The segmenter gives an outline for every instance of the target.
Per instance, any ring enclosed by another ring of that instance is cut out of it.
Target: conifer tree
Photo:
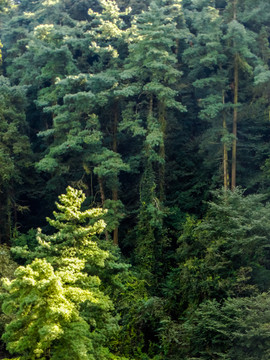
[[[203,139],[201,143],[201,148],[204,152],[205,160],[205,166],[212,166],[215,160],[216,174],[220,173],[221,157],[223,164],[223,184],[226,189],[229,185],[228,152],[231,146],[232,138],[228,129],[228,111],[230,107],[227,94],[229,87],[229,75],[226,69],[228,60],[224,50],[222,24],[223,19],[214,5],[212,0],[201,3],[195,3],[187,13],[187,18],[191,23],[192,32],[190,38],[189,47],[185,50],[183,55],[184,61],[189,67],[189,72],[188,77],[194,88],[194,95],[200,108],[200,119],[205,122],[207,128],[203,135]]]
[[[232,359],[241,360],[244,356],[251,360],[262,360],[269,358],[269,333],[267,330],[270,322],[268,307],[269,297],[269,293],[264,293],[256,296],[240,298],[231,298],[220,304],[216,301],[208,301],[202,304],[193,315],[192,320],[187,322],[182,326],[180,331],[183,331],[184,336],[183,340],[187,346],[184,352],[188,354],[186,358],[191,360],[192,359],[218,357],[224,359]]]
[[[16,279],[10,282],[5,281],[5,289],[9,292],[10,296],[7,295],[3,305],[3,309],[6,314],[13,314],[17,317],[7,325],[3,338],[7,343],[7,349],[13,354],[21,354],[20,359],[42,358],[63,359],[67,351],[74,359],[90,359],[87,355],[88,349],[88,343],[87,334],[89,327],[85,321],[79,316],[78,309],[80,301],[93,300],[91,292],[80,289],[73,285],[82,275],[79,271],[81,267],[79,263],[70,265],[70,274],[66,271],[65,277],[68,276],[68,281],[58,273],[54,273],[53,267],[44,260],[37,259],[31,264],[24,267],[19,267],[15,273]]]
[[[180,2],[153,1],[147,11],[135,17],[132,30],[133,38],[129,48],[129,55],[126,60],[125,70],[122,74],[122,78],[126,83],[123,89],[127,97],[140,103],[139,118],[144,121],[145,132],[142,151],[140,155],[143,171],[140,186],[141,203],[137,231],[137,249],[138,263],[149,272],[153,271],[155,254],[153,254],[158,248],[155,238],[162,227],[162,209],[165,198],[165,175],[166,153],[165,145],[167,122],[167,111],[174,111],[183,112],[185,109],[178,97],[179,91],[178,85],[182,75],[181,71],[177,67],[178,44],[180,39],[184,39],[186,35],[183,22]],[[129,116],[134,122],[134,128],[141,129],[135,114]],[[148,254],[147,259],[140,254]],[[139,130],[142,135],[144,132]]]
[[[101,201],[102,205],[111,208],[106,237],[108,237],[108,231],[113,230],[114,243],[118,245],[118,222],[121,217],[120,213],[122,205],[118,198],[119,183],[118,179],[119,171],[128,170],[128,166],[123,162],[117,150],[118,137],[117,133],[120,114],[119,98],[116,94],[122,60],[118,52],[125,44],[126,30],[122,29],[125,25],[122,18],[125,14],[120,13],[114,1],[100,3],[104,8],[101,14],[97,13],[90,9],[89,14],[91,20],[88,25],[89,30],[81,35],[84,39],[83,44],[88,44],[84,48],[72,33],[67,41],[68,45],[83,53],[80,58],[85,59],[80,64],[78,70],[81,74],[67,76],[62,79],[58,78],[52,94],[52,86],[41,91],[37,103],[47,113],[53,113],[53,125],[48,129],[39,134],[48,140],[48,149],[43,158],[37,166],[39,170],[48,172],[58,179],[59,175],[74,173],[76,177],[72,180],[82,186],[88,187],[90,195],[94,198],[93,174],[97,175]],[[111,200],[107,199],[106,188],[112,191]],[[91,66],[86,58],[92,57]],[[78,173],[78,163],[82,164]],[[87,26],[82,23],[83,28]],[[111,139],[111,144],[107,141]]]
[[[267,249],[269,220],[268,213],[269,204],[263,205],[261,195],[254,195],[244,196],[241,189],[237,188],[233,191],[217,191],[215,201],[209,203],[209,209],[207,215],[200,221],[188,218],[179,241],[179,247],[177,251],[178,263],[178,268],[172,271],[168,279],[168,289],[171,288],[171,295],[179,300],[173,303],[178,305],[173,311],[179,311],[179,315],[184,311],[192,308],[196,309],[201,302],[208,299],[215,299],[219,302],[228,297],[239,297],[255,295],[259,292],[268,291],[270,284],[267,280],[269,269],[269,258]],[[179,285],[175,287],[177,281]]]
[[[165,192],[164,188],[165,154],[166,114],[167,109],[175,109],[179,111],[185,111],[185,108],[177,98],[178,93],[177,84],[181,77],[182,73],[177,68],[177,55],[173,50],[177,51],[177,44],[180,39],[186,36],[181,15],[181,5],[177,2],[166,3],[160,2],[152,2],[148,11],[136,17],[134,24],[134,39],[130,46],[130,54],[127,60],[127,69],[123,76],[126,78],[134,79],[137,83],[137,92],[139,89],[139,95],[143,94],[148,103],[147,115],[146,119],[147,125],[147,131],[145,144],[146,156],[151,163],[159,163],[159,178],[158,189],[160,201],[164,201]]]
[[[94,274],[97,267],[104,267],[104,261],[109,256],[108,252],[101,250],[94,238],[99,233],[103,231],[106,223],[99,217],[105,212],[101,209],[90,209],[81,212],[81,206],[85,198],[84,194],[69,187],[66,194],[61,195],[57,204],[58,212],[54,212],[55,219],[48,219],[50,225],[57,230],[53,235],[45,235],[40,232],[38,236],[40,246],[29,256],[35,259],[32,263],[24,267],[19,267],[15,273],[16,278],[12,281],[5,280],[5,288],[8,294],[4,294],[3,311],[17,316],[7,327],[3,338],[7,343],[7,348],[11,353],[20,354],[22,359],[42,358],[65,359],[67,352],[75,359],[111,359],[110,351],[106,348],[106,342],[117,330],[117,323],[111,313],[113,307],[111,301],[100,289],[100,279],[96,276],[87,274],[86,270],[87,266]]]
[[[0,161],[1,165],[0,170],[0,214],[1,218],[0,233],[0,238],[5,241],[9,242],[13,231],[16,227],[18,211],[22,211],[27,209],[27,203],[25,208],[20,202],[20,198],[21,194],[19,186],[26,183],[29,172],[32,167],[32,155],[28,133],[28,128],[25,119],[26,102],[25,93],[25,89],[21,86],[11,86],[7,78],[0,76]]]
[[[233,129],[232,133],[234,137],[232,147],[232,160],[231,189],[233,190],[236,186],[236,180],[237,134],[237,129],[239,113],[239,83],[241,75],[252,75],[253,69],[252,65],[254,65],[256,58],[255,54],[251,52],[251,45],[252,39],[245,26],[238,21],[238,0],[233,0],[228,2],[227,11],[231,14],[231,18],[227,26],[228,26],[227,31],[224,38],[227,42],[228,48],[228,56],[231,60],[232,74],[232,81],[231,85],[233,96]]]
[[[261,189],[258,191],[265,191],[268,187],[268,181],[267,176],[263,177],[261,171],[266,158],[269,156],[268,152],[268,148],[264,146],[264,140],[268,135],[269,107],[268,85],[269,83],[269,29],[266,24],[269,23],[269,4],[259,0],[256,4],[248,0],[239,3],[238,19],[244,25],[250,36],[254,39],[251,43],[252,51],[256,56],[256,61],[254,65],[253,80],[254,82],[248,85],[248,90],[250,94],[250,99],[247,106],[241,108],[245,123],[245,128],[249,128],[243,140],[247,144],[245,147],[245,163],[251,154],[256,161],[251,162],[253,176],[247,182],[243,182],[243,176],[240,183],[244,183],[244,186],[253,189]],[[243,129],[240,127],[240,133],[243,134]],[[247,96],[247,92],[245,92],[245,99]],[[265,170],[269,167],[266,164]],[[238,125],[241,126],[241,121]]]

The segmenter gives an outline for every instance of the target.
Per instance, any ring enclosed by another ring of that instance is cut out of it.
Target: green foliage
[[[3,12],[7,11],[8,9],[12,4],[13,3],[9,0],[1,0],[0,3],[0,13]]]
[[[27,260],[28,256],[28,251],[34,251],[35,247],[38,245],[37,238],[37,231],[34,229],[30,229],[27,233],[27,234],[16,232],[13,236],[12,241],[12,245],[11,249],[13,257],[16,261],[20,263],[20,262],[25,260],[25,255]]]
[[[134,299],[128,313],[123,318],[123,325],[120,333],[121,339],[120,348],[122,353],[124,353],[127,357],[131,357],[135,359],[159,359],[160,348],[158,344],[158,333],[163,321],[166,321],[167,316],[164,310],[164,304],[162,299],[155,297],[139,299]]]
[[[0,275],[1,279],[4,278],[13,279],[14,277],[14,273],[18,265],[13,261],[11,257],[10,250],[6,245],[0,245]],[[10,316],[6,315],[1,311],[0,314],[0,333],[3,334],[4,332],[5,325],[9,323],[11,319]],[[1,351],[4,351],[4,347],[2,343],[0,343],[0,347]],[[2,305],[3,298],[0,299],[0,304]]]
[[[61,262],[63,259],[63,267],[67,266],[65,258],[70,256],[88,261],[94,266],[104,267],[104,261],[108,256],[108,252],[101,250],[96,242],[97,236],[104,230],[106,225],[102,217],[106,211],[99,208],[89,209],[81,211],[82,204],[85,200],[85,195],[82,190],[78,190],[68,187],[66,194],[59,196],[59,200],[56,204],[58,211],[53,211],[54,219],[47,218],[49,225],[57,231],[52,235],[43,234],[39,228],[37,238],[39,245],[35,250],[30,253],[31,258],[45,258],[51,262],[54,266],[62,266]]]
[[[48,222],[57,231],[52,235],[44,235],[39,230],[38,237],[40,245],[35,251],[29,254],[29,258],[36,258],[31,264],[18,268],[15,274],[16,278],[12,281],[5,280],[3,285],[8,293],[4,294],[3,311],[7,314],[12,314],[16,317],[7,326],[3,338],[7,343],[7,347],[10,352],[22,354],[22,359],[31,359],[34,355],[44,360],[49,353],[52,359],[65,359],[66,350],[75,359],[110,359],[110,352],[103,346],[117,330],[116,320],[111,314],[112,304],[108,297],[99,289],[100,280],[96,274],[95,268],[104,267],[105,259],[109,256],[108,252],[100,249],[95,241],[96,235],[103,231],[105,227],[104,219],[97,219],[105,213],[102,209],[80,210],[85,197],[83,192],[68,187],[67,193],[60,196],[57,204],[58,212],[54,212],[55,219],[48,218]],[[92,275],[88,275],[85,271],[86,264]]]
[[[30,359],[34,356],[38,358],[45,359],[52,347],[51,355],[53,359],[58,359],[63,358],[63,347],[65,344],[65,350],[76,359],[90,359],[87,355],[87,331],[89,327],[83,319],[79,316],[78,309],[78,303],[88,300],[93,301],[93,294],[89,291],[78,288],[74,285],[78,279],[83,275],[79,272],[85,264],[79,262],[70,265],[69,276],[65,277],[63,273],[58,272],[54,273],[53,267],[44,260],[37,259],[32,264],[25,267],[19,267],[15,272],[16,279],[11,282],[5,281],[4,288],[11,294],[5,298],[3,305],[3,311],[7,314],[14,314],[16,318],[7,325],[3,339],[8,342],[7,349],[12,353],[22,353],[21,359]]]
[[[177,251],[177,259],[178,267],[173,270],[168,279],[167,288],[167,294],[171,299],[173,310],[181,313],[197,306],[206,299],[215,299],[219,301],[229,296],[244,296],[256,294],[258,290],[265,291],[269,289],[269,283],[266,278],[269,271],[268,250],[269,205],[262,205],[260,196],[254,195],[246,196],[238,189],[232,192],[222,190],[216,193],[217,200],[211,203],[207,214],[201,222],[188,218],[179,241],[179,247]]]
[[[182,15],[181,3],[177,1],[168,2],[154,1],[150,4],[149,10],[140,14],[133,20],[131,41],[129,45],[129,54],[126,60],[125,69],[121,75],[123,82],[123,95],[129,98],[130,102],[125,110],[121,127],[131,135],[140,137],[140,153],[138,153],[143,171],[140,181],[140,200],[135,234],[136,240],[135,261],[149,283],[154,283],[153,273],[159,273],[159,257],[162,253],[166,239],[166,230],[162,228],[165,214],[164,203],[166,190],[165,177],[165,170],[166,156],[165,145],[168,122],[167,112],[171,109],[177,113],[186,111],[178,97],[180,90],[179,84],[182,74],[177,65],[177,49],[180,40],[186,37],[186,31]],[[135,108],[134,101],[141,105]]]
[[[8,79],[1,76],[0,79],[0,96],[1,102],[0,113],[1,135],[0,156],[1,160],[0,185],[2,189],[7,187],[11,182],[20,183],[22,180],[22,171],[31,165],[30,158],[31,153],[29,139],[27,135],[26,136],[27,126],[25,120],[25,111],[26,105],[25,92],[25,88],[19,86],[12,87],[10,84]]]
[[[10,249],[4,244],[0,246],[0,274],[1,278],[6,278],[6,277],[10,279],[14,278],[14,272],[17,267],[17,264],[11,259]]]
[[[32,154],[25,115],[26,103],[26,89],[21,86],[11,86],[7,78],[0,76],[0,161],[1,165],[0,174],[0,215],[4,222],[0,226],[0,236],[8,242],[11,238],[14,227],[16,227],[13,214],[20,211],[27,210],[27,207],[20,207],[20,190],[18,187],[25,183],[29,182],[29,171],[32,167]]]
[[[268,309],[269,305],[269,293],[264,293],[255,297],[226,300],[222,306],[215,301],[208,301],[202,304],[189,320],[184,324],[182,328],[184,332],[184,341],[187,346],[187,353],[190,353],[185,359],[211,359],[214,357],[221,359],[234,359],[238,360],[245,358],[250,360],[261,359],[267,359],[269,356],[269,313]]]

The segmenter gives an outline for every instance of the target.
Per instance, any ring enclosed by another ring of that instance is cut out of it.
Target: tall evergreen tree
[[[1,201],[0,210],[1,217],[0,234],[1,239],[9,242],[13,232],[17,225],[19,211],[27,210],[27,204],[19,203],[23,195],[20,187],[26,184],[27,180],[29,181],[30,172],[33,166],[32,161],[33,161],[28,134],[28,128],[25,119],[26,102],[25,93],[25,89],[21,86],[11,86],[7,78],[1,76],[0,79],[0,144],[0,160],[1,164],[0,173],[0,197]]]
[[[90,65],[86,63],[78,69],[79,75],[66,77],[62,80],[58,79],[56,86],[54,104],[51,94],[43,93],[38,101],[45,111],[54,113],[52,128],[46,130],[40,134],[48,139],[49,143],[47,153],[39,163],[38,168],[43,171],[51,172],[58,179],[59,174],[73,173],[76,177],[72,180],[89,188],[90,195],[94,198],[94,186],[99,185],[100,198],[102,205],[111,208],[109,212],[112,216],[108,220],[108,231],[114,230],[113,238],[114,243],[118,245],[118,222],[121,217],[120,212],[122,205],[118,198],[119,182],[118,177],[120,170],[128,170],[128,166],[124,164],[117,150],[117,135],[120,112],[119,98],[116,93],[122,61],[119,52],[125,45],[125,25],[122,19],[124,14],[120,14],[115,2],[102,2],[103,10],[101,14],[88,10],[91,17],[91,31],[83,35],[85,43],[88,44],[84,58],[91,57]],[[112,193],[108,197],[113,199],[107,201],[106,189],[110,189]],[[71,46],[77,40],[71,37],[68,41]],[[93,174],[97,175],[97,181],[93,184]],[[78,174],[78,163],[82,164]]]
[[[224,37],[229,50],[227,51],[228,57],[231,61],[232,81],[231,85],[233,97],[233,130],[232,132],[234,137],[232,147],[232,175],[231,188],[234,189],[236,185],[236,172],[237,140],[238,133],[237,129],[238,125],[240,103],[239,82],[247,78],[252,78],[253,72],[253,68],[256,63],[256,56],[252,50],[253,36],[238,19],[238,9],[239,5],[237,0],[228,1],[227,10],[227,15],[230,20],[227,25],[227,31]]]
[[[140,103],[139,114],[140,119],[144,121],[145,135],[141,156],[143,173],[140,186],[140,199],[141,203],[137,231],[137,250],[138,264],[151,272],[154,268],[155,256],[158,247],[155,238],[162,227],[162,209],[165,198],[165,175],[166,153],[165,147],[167,122],[167,114],[169,110],[183,112],[185,108],[178,97],[179,91],[178,84],[182,75],[181,71],[177,67],[177,60],[179,40],[185,38],[186,34],[182,16],[180,2],[174,2],[153,1],[149,9],[136,17],[133,23],[133,38],[129,48],[129,55],[126,60],[126,66],[121,78],[126,81],[126,86],[123,86],[123,92],[127,97]],[[136,114],[128,114],[138,129],[140,128],[139,122],[136,122]],[[141,254],[148,254],[147,259]]]
[[[206,129],[202,137],[201,146],[201,151],[205,154],[204,166],[209,168],[216,173],[211,175],[214,181],[220,183],[221,175],[220,168],[223,161],[223,183],[225,188],[229,187],[228,152],[231,146],[232,138],[228,130],[228,114],[230,105],[227,94],[229,87],[229,75],[227,69],[227,57],[224,49],[222,25],[223,21],[222,17],[214,6],[213,1],[205,1],[201,3],[194,3],[190,10],[186,11],[186,15],[191,24],[191,35],[189,41],[189,47],[184,51],[183,58],[189,69],[188,78],[192,82],[194,89],[194,95],[200,109],[200,118],[205,123]]]

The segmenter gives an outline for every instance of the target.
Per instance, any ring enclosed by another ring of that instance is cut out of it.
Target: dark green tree
[[[204,157],[204,167],[215,171],[212,175],[213,182],[220,182],[221,178],[221,165],[223,162],[223,179],[224,189],[228,188],[229,184],[228,151],[231,147],[232,137],[228,130],[228,119],[230,104],[226,103],[227,98],[226,94],[229,88],[229,75],[226,69],[228,60],[224,49],[222,25],[223,20],[219,12],[214,6],[213,1],[205,1],[201,3],[194,3],[193,7],[185,13],[191,24],[191,33],[188,48],[184,51],[183,58],[189,69],[188,78],[192,83],[196,100],[200,109],[199,115],[206,128],[202,138],[200,146]]]
[[[237,189],[233,192],[222,190],[216,194],[217,199],[209,204],[209,211],[203,220],[199,221],[188,219],[184,227],[183,233],[179,239],[179,247],[177,251],[177,259],[178,267],[172,270],[168,278],[167,289],[167,295],[171,298],[173,309],[179,315],[183,312],[196,307],[206,299],[216,299],[220,301],[229,296],[236,296],[240,297],[254,294],[258,291],[268,291],[270,283],[266,280],[269,272],[268,233],[269,223],[268,212],[269,204],[263,205],[260,196],[256,195],[243,196],[242,190]]]
[[[184,353],[188,354],[185,359],[211,359],[215,358],[224,359],[234,359],[238,360],[245,358],[251,360],[259,359],[263,360],[269,358],[269,333],[267,330],[269,326],[269,313],[268,309],[269,293],[264,293],[257,296],[240,298],[231,298],[225,301],[222,305],[215,301],[207,301],[200,306],[191,319],[186,322],[182,328],[184,335],[183,342],[186,346]]]
[[[26,184],[28,177],[28,181],[33,164],[33,160],[28,133],[28,127],[25,118],[26,103],[25,88],[21,86],[11,86],[9,80],[1,75],[0,80],[0,146],[0,161],[1,165],[0,172],[0,200],[1,198],[0,213],[1,218],[0,225],[0,238],[4,241],[9,241],[17,225],[18,216],[18,212],[26,210],[28,204],[20,203],[20,200],[23,195],[20,187]]]
[[[155,257],[155,251],[161,251],[161,246],[155,239],[162,233],[163,211],[166,190],[165,189],[166,154],[165,145],[167,129],[168,111],[183,112],[185,108],[178,97],[179,91],[179,82],[183,73],[177,68],[177,57],[179,49],[179,41],[186,36],[180,2],[173,2],[153,1],[147,11],[135,17],[132,30],[133,38],[129,48],[129,55],[126,60],[125,70],[122,74],[122,79],[127,82],[123,87],[123,93],[132,100],[140,104],[133,108],[134,113],[127,114],[129,118],[129,126],[131,131],[137,129],[137,134],[144,135],[140,156],[143,174],[140,183],[140,206],[137,230],[137,264],[149,272],[154,271]],[[142,120],[145,133],[140,129]]]

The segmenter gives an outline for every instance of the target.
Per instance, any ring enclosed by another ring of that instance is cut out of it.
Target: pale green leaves
[[[8,324],[3,338],[7,343],[7,347],[10,352],[21,354],[21,360],[29,360],[35,358],[45,359],[50,352],[50,359],[64,359],[67,351],[71,359],[84,360],[94,360],[99,359],[102,352],[107,354],[104,359],[110,359],[109,352],[100,345],[104,341],[101,329],[108,327],[107,332],[113,332],[116,328],[116,324],[110,312],[112,308],[112,302],[99,289],[101,282],[98,276],[88,275],[85,269],[86,263],[91,270],[91,274],[98,267],[104,267],[105,260],[109,257],[109,252],[99,249],[95,236],[103,231],[106,225],[102,217],[107,212],[101,209],[88,209],[81,211],[85,196],[82,191],[68,187],[67,193],[60,196],[57,205],[58,211],[53,212],[55,219],[48,219],[50,225],[57,230],[53,235],[43,235],[40,229],[37,237],[40,245],[36,248],[34,253],[29,253],[29,257],[38,257],[30,264],[24,267],[19,267],[15,273],[15,280],[4,280],[4,287],[7,292],[4,296],[3,309],[5,313],[15,315],[15,319]],[[82,304],[84,304],[84,317],[80,312]],[[101,316],[104,321],[98,325]]]
[[[25,267],[19,267],[15,273],[16,279],[10,282],[4,280],[4,286],[10,295],[6,297],[3,306],[3,310],[7,313],[16,313],[16,319],[10,322],[7,326],[3,338],[8,341],[8,348],[11,353],[23,353],[22,359],[31,359],[34,353],[38,358],[43,358],[52,346],[53,342],[65,338],[66,329],[72,330],[72,323],[75,322],[82,327],[87,327],[87,325],[78,313],[77,304],[87,300],[92,301],[93,297],[92,293],[66,284],[76,282],[80,276],[81,265],[74,267],[73,276],[66,279],[59,273],[54,271],[53,267],[45,260],[37,259]],[[71,343],[69,351],[73,352]]]
[[[34,30],[34,37],[35,35],[38,39],[43,40],[50,41],[51,36],[54,28],[54,25],[52,24],[41,24],[43,25],[38,25]]]

